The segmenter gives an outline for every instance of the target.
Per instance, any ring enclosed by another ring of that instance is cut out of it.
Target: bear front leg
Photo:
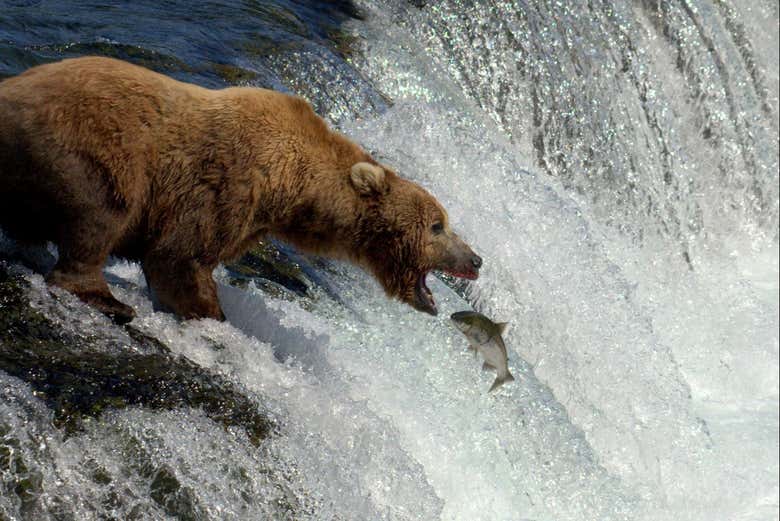
[[[103,276],[100,266],[88,265],[76,262],[61,263],[61,261],[47,277],[47,282],[62,288],[75,294],[81,300],[97,309],[107,316],[116,324],[123,325],[135,319],[135,312],[131,307],[122,303],[113,297]]]
[[[60,220],[57,240],[59,252],[59,260],[46,279],[48,283],[58,286],[73,293],[83,301],[99,310],[119,325],[127,323],[135,318],[135,312],[131,307],[115,299],[111,293],[102,272],[102,268],[114,243],[124,226],[124,217],[108,210],[103,209],[89,201],[74,199],[72,202],[78,211],[64,213]]]
[[[166,309],[185,319],[212,318],[223,322],[225,318],[218,301],[216,285],[212,277],[212,273],[216,265],[203,265],[194,260],[176,261],[165,255],[157,254],[151,254],[143,261],[143,269],[148,283],[155,293],[161,305]]]

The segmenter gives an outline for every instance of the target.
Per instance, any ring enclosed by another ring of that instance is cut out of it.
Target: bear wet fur
[[[260,88],[206,89],[181,82],[128,63],[107,58],[85,57],[39,66],[0,82],[0,226],[22,242],[54,241],[59,249],[59,261],[46,281],[70,291],[121,323],[133,319],[134,311],[111,296],[101,270],[110,253],[140,261],[148,282],[163,306],[184,318],[223,318],[211,272],[220,262],[237,258],[265,234],[276,237],[306,252],[350,260],[371,271],[389,294],[425,312],[436,313],[435,303],[425,284],[425,275],[433,268],[475,279],[481,260],[449,227],[446,211],[430,193],[372,159],[362,148],[328,127],[303,99]]]

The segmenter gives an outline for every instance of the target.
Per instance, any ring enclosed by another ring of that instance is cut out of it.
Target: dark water
[[[68,57],[92,54],[111,56],[135,62],[184,80],[212,87],[217,87],[252,78],[268,85],[281,86],[281,79],[271,70],[263,67],[269,57],[291,49],[307,47],[324,47],[336,53],[339,26],[342,21],[360,14],[349,2],[294,2],[272,1],[198,2],[157,1],[103,2],[28,1],[24,2],[1,2],[0,7],[0,74],[9,75],[18,73],[31,66]],[[242,64],[249,67],[242,71]]]
[[[341,22],[362,16],[360,12],[350,1],[319,2],[315,1],[257,1],[189,2],[144,0],[136,2],[71,2],[53,1],[0,3],[0,77],[18,73],[31,66],[68,57],[87,55],[105,55],[127,60],[183,80],[214,88],[250,83],[257,86],[307,94],[321,112],[326,112],[329,94],[317,90],[317,79],[301,89],[301,78],[312,75],[323,76],[322,81],[332,81],[332,74],[321,70],[324,63],[350,77],[356,77],[342,57],[350,51],[351,38],[339,29]],[[382,104],[381,99],[374,94],[373,104]]]

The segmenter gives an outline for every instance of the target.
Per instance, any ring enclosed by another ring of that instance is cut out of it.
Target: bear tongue
[[[432,315],[436,316],[438,312],[432,293],[426,284],[426,280],[427,272],[422,273],[418,279],[415,291],[419,310],[426,312]]]
[[[447,269],[442,270],[449,275],[455,277],[464,279],[475,280],[477,279],[479,275],[477,271],[473,270],[463,271],[459,271]]]

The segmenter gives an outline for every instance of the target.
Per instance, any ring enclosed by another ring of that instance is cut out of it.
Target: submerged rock
[[[211,66],[214,72],[228,84],[237,85],[245,85],[254,80],[258,79],[259,75],[257,72],[231,64],[221,63],[213,63]]]
[[[289,300],[297,300],[304,309],[309,309],[311,302],[324,295],[344,307],[348,307],[336,290],[327,280],[327,274],[333,273],[330,265],[325,259],[302,256],[289,247],[272,240],[263,240],[236,262],[225,266],[228,274],[230,285],[243,288],[252,281],[258,288],[273,297]]]
[[[0,260],[0,369],[28,383],[38,397],[53,410],[55,424],[70,432],[78,430],[84,417],[99,417],[105,409],[139,405],[152,409],[199,408],[212,420],[226,427],[239,426],[245,430],[251,442],[256,445],[274,431],[274,422],[255,405],[243,391],[220,375],[203,368],[180,356],[175,355],[157,339],[148,336],[130,326],[124,328],[127,334],[113,338],[101,338],[87,331],[70,331],[55,322],[32,306],[26,293],[29,282]]]
[[[236,262],[226,266],[231,279],[231,284],[243,288],[250,280],[266,292],[276,297],[284,297],[287,291],[291,296],[306,297],[312,297],[311,288],[313,284],[300,263],[291,258],[288,253],[271,241],[260,241],[256,247],[246,253]]]

